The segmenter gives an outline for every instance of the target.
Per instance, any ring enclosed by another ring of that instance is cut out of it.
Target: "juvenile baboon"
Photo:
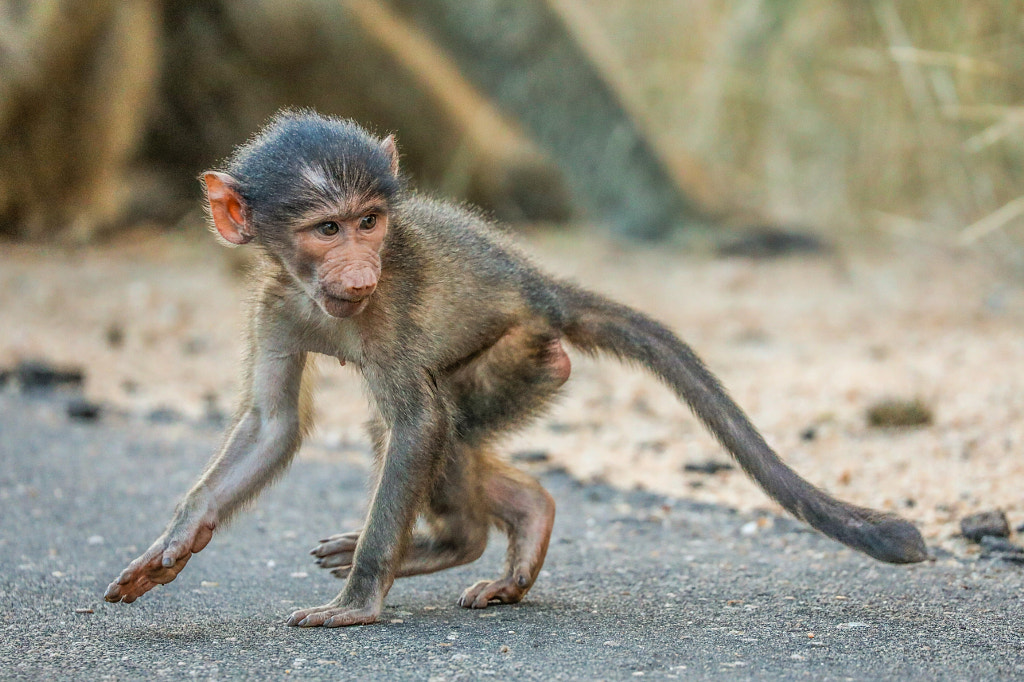
[[[602,352],[645,366],[678,393],[752,477],[786,509],[830,537],[883,561],[905,563],[926,559],[924,542],[914,526],[898,517],[840,502],[802,479],[779,459],[694,353],[667,328],[636,311],[542,273],[479,216],[462,208],[407,192],[398,173],[398,156],[393,136],[379,141],[354,123],[305,112],[283,112],[231,157],[224,171],[204,174],[210,218],[221,238],[233,244],[256,242],[266,263],[257,278],[258,300],[250,319],[248,366],[241,404],[222,448],[178,507],[166,531],[107,588],[106,600],[131,602],[155,586],[172,581],[194,553],[206,547],[215,529],[286,467],[310,423],[304,376],[307,353],[322,353],[358,367],[369,389],[375,414],[370,429],[376,457],[376,484],[363,530],[331,536],[315,549],[319,564],[348,580],[340,594],[327,605],[293,612],[287,623],[302,626],[338,626],[375,622],[394,579],[468,563],[482,555],[491,523],[506,531],[509,541],[505,574],[466,588],[458,603],[469,608],[520,601],[536,580],[545,556],[554,517],[554,501],[537,481],[501,461],[492,452],[499,435],[542,412],[571,374],[563,340],[590,355]],[[425,531],[413,531],[419,516],[427,522]]]

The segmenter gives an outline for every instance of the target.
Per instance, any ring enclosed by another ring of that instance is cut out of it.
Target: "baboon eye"
[[[377,223],[377,214],[368,214],[361,219],[360,224],[360,229],[368,231],[373,229]]]
[[[340,230],[339,226],[336,222],[331,221],[320,224],[315,228],[317,232],[323,236],[327,236],[328,237],[336,235]]]

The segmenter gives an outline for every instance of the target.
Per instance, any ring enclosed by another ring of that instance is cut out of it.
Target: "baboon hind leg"
[[[555,501],[536,479],[504,463],[494,461],[489,475],[483,485],[491,518],[509,536],[504,574],[496,580],[481,580],[464,591],[457,603],[466,608],[485,608],[492,602],[515,603],[521,600],[537,580],[546,556],[555,516]]]

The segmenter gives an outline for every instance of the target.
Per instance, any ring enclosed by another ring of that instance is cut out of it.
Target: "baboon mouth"
[[[349,317],[361,313],[366,306],[370,297],[369,295],[361,298],[345,298],[324,294],[322,300],[321,306],[330,316],[341,318]]]

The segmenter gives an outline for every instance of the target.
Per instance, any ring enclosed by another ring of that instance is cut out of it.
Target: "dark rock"
[[[548,452],[540,450],[527,450],[513,453],[511,456],[513,460],[528,463],[539,463],[546,462],[551,458]]]
[[[746,230],[745,234],[728,243],[719,246],[717,250],[718,255],[726,257],[740,257],[765,259],[793,255],[823,254],[831,250],[828,244],[820,238],[808,232],[785,230],[769,226],[763,226]]]
[[[105,332],[105,337],[108,345],[112,348],[119,348],[123,347],[125,339],[125,334],[123,328],[118,323],[111,323],[107,328]]]
[[[816,439],[817,435],[817,426],[810,426],[801,431],[799,435],[802,441],[812,441]]]
[[[80,388],[84,382],[84,373],[81,369],[69,367],[57,367],[45,361],[33,360],[27,360],[18,364],[12,372],[12,376],[23,392],[46,391],[64,387],[75,388]]]
[[[932,409],[921,400],[916,398],[911,400],[888,398],[879,401],[869,406],[866,412],[867,423],[870,427],[881,428],[902,428],[932,425],[934,417]]]
[[[986,536],[991,536],[999,538],[1004,538],[1010,536],[1010,529],[1005,513],[1001,510],[993,510],[964,517],[961,521],[961,531],[964,537],[975,542],[979,542]]]
[[[713,475],[719,472],[733,470],[734,466],[729,463],[710,460],[702,463],[689,463],[684,465],[683,470],[687,472],[699,473]]]
[[[99,404],[81,398],[77,398],[69,402],[66,408],[67,415],[71,420],[86,421],[96,421],[99,417],[101,413],[101,408]]]
[[[1024,553],[1024,548],[1012,542],[1006,538],[988,535],[981,537],[979,543],[983,550],[990,552],[999,552]]]
[[[980,543],[982,550],[981,557],[984,558],[994,559],[1013,563],[1024,564],[1024,548],[1004,538],[987,535],[981,538]]]

